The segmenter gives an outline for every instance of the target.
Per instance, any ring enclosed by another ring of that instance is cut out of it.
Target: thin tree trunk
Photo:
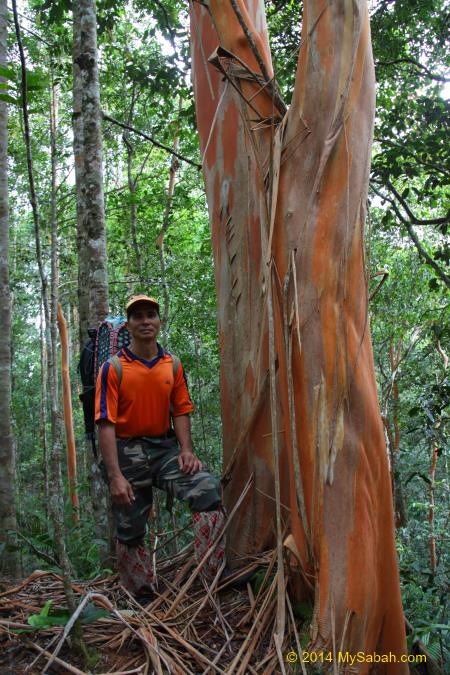
[[[394,429],[394,434],[392,435],[389,422],[389,442],[391,465],[391,472],[393,488],[393,496],[395,523],[396,527],[402,527],[407,523],[406,508],[406,503],[403,486],[399,469],[398,464],[400,457],[401,440],[399,418],[399,391],[398,380],[399,368],[402,357],[402,341],[399,340],[395,349],[392,341],[390,347],[390,361],[392,384],[392,418]]]
[[[64,415],[67,449],[67,463],[69,494],[72,507],[73,518],[76,525],[79,525],[80,520],[79,511],[79,504],[77,488],[77,466],[75,441],[72,410],[71,387],[69,367],[69,352],[67,324],[65,320],[61,305],[58,302],[58,323],[61,345],[61,362],[62,374]]]
[[[45,320],[42,302],[40,302],[40,351],[41,359],[40,363],[41,367],[41,390],[40,413],[40,438],[42,446],[43,477],[44,487],[44,497],[46,518],[48,521],[49,515],[49,502],[50,498],[49,481],[49,466],[48,447],[47,426],[48,422],[47,405],[48,401],[47,386],[48,369],[47,360],[47,355],[45,337]]]
[[[15,530],[17,530],[14,488],[15,462],[14,445],[11,424],[11,298],[9,284],[9,221],[7,159],[8,155],[7,103],[0,100],[0,324],[2,328],[2,337],[0,343],[0,521],[2,525],[0,529],[0,543],[6,546],[0,554],[0,571],[13,576],[18,576],[18,556],[15,547]],[[8,13],[6,0],[0,0],[0,66],[7,67],[7,37]],[[4,78],[0,76],[0,82],[5,82]]]
[[[159,252],[160,263],[161,281],[163,296],[163,310],[161,320],[163,335],[163,343],[167,343],[170,305],[170,299],[167,279],[165,258],[164,241],[170,222],[170,217],[173,199],[175,182],[175,177],[179,164],[177,158],[173,153],[169,171],[169,177],[166,201],[161,229],[158,236],[157,241]],[[176,154],[178,148],[179,130],[179,121],[178,121],[175,132],[173,144],[173,150]],[[180,98],[179,111],[182,104]]]
[[[429,544],[430,566],[432,575],[435,575],[437,565],[436,544],[436,540],[434,524],[434,519],[435,499],[434,495],[435,487],[435,478],[438,455],[438,449],[436,444],[434,441],[431,446],[430,480],[429,487],[429,510],[428,514],[429,530]]]
[[[199,339],[196,333],[193,331],[193,341],[195,357],[195,363],[196,393],[196,399],[198,402],[198,411],[200,418],[201,432],[202,430],[203,449],[206,454],[207,442],[205,424],[205,418],[203,400],[202,383],[199,370],[200,358],[199,343]],[[208,464],[211,458],[207,456]]]
[[[127,150],[127,177],[130,196],[130,214],[131,236],[133,246],[138,277],[141,284],[143,284],[142,265],[142,257],[137,236],[137,206],[135,197],[136,193],[136,186],[138,178],[138,174],[133,178],[133,166],[134,148],[129,139],[129,134],[126,130],[123,135],[123,140]],[[132,124],[136,99],[136,85],[133,83],[130,106],[127,122],[128,126]]]
[[[80,66],[78,62],[81,55],[81,29],[80,2],[73,2],[73,112],[72,117],[74,162],[75,170],[76,194],[77,229],[78,273],[78,284],[77,288],[78,296],[79,328],[79,350],[81,351],[87,339],[87,332],[90,324],[89,311],[89,292],[85,281],[89,274],[88,265],[89,261],[85,253],[86,232],[84,228],[85,216],[85,204],[82,189],[84,181],[84,144],[82,111],[83,91],[83,80]]]
[[[136,189],[136,183],[133,177],[132,169],[134,150],[132,145],[129,140],[128,136],[124,133],[123,138],[127,151],[127,175],[130,197],[130,216],[131,236],[135,258],[138,277],[142,285],[143,282],[142,267],[142,258],[137,236],[137,218]]]
[[[391,485],[377,394],[367,313],[368,296],[363,242],[374,110],[374,73],[366,2],[307,0],[303,5],[302,38],[292,105],[286,114],[276,91],[262,0],[211,0],[206,4],[190,2],[193,76],[203,167],[210,217],[217,286],[225,473],[229,480],[224,493],[227,506],[233,506],[250,474],[254,476],[253,493],[230,525],[227,554],[230,559],[274,545],[273,530],[280,530],[279,501],[290,507],[290,519],[281,526],[292,531],[306,579],[314,580],[314,611],[311,626],[311,651],[343,650],[397,654],[397,665],[384,664],[380,671],[402,675],[409,670],[399,660],[407,648],[395,550]],[[299,578],[297,596],[309,595],[309,583]],[[278,638],[282,635],[283,609],[278,602]]]
[[[21,40],[20,29],[17,12],[16,0],[12,0],[15,26],[21,65],[21,86],[24,133],[31,206],[32,210],[35,236],[36,254],[41,285],[41,291],[45,323],[45,334],[47,347],[49,387],[51,406],[51,454],[52,472],[50,506],[56,547],[58,558],[62,571],[64,590],[69,610],[72,614],[76,609],[75,600],[71,584],[70,565],[65,546],[64,531],[63,490],[62,486],[60,461],[61,451],[60,417],[58,405],[57,376],[55,360],[56,343],[51,337],[56,335],[51,325],[51,316],[48,298],[48,282],[45,272],[41,249],[40,216],[35,186],[27,101],[27,81],[25,57]],[[54,279],[53,260],[52,258],[52,277],[57,289],[57,279]]]

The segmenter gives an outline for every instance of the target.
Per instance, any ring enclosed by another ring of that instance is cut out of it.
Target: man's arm
[[[118,505],[127,506],[131,506],[135,498],[131,484],[124,477],[119,467],[117,445],[115,433],[115,425],[110,422],[102,420],[98,423],[99,431],[99,446],[106,469],[109,482],[109,488],[112,500]]]
[[[203,468],[200,461],[193,452],[193,447],[191,435],[191,428],[189,415],[180,415],[173,418],[173,421],[175,433],[180,446],[180,451],[178,459],[180,470],[184,473],[194,474]]]

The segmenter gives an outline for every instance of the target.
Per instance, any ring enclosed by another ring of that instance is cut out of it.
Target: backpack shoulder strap
[[[172,365],[173,369],[173,372],[174,382],[175,380],[181,364],[180,359],[176,356],[172,354],[171,354],[173,361]]]
[[[119,356],[115,354],[107,360],[109,361],[109,362],[114,369],[115,370],[118,382],[118,387],[120,388],[122,377],[123,370],[122,363]]]

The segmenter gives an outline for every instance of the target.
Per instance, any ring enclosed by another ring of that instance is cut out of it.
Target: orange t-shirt
[[[115,368],[108,362],[104,363],[98,375],[96,387],[95,421],[107,420],[115,425],[116,436],[120,438],[147,436],[154,437],[163,435],[170,429],[170,415],[175,416],[188,414],[194,410],[183,369],[180,363],[174,382],[173,357],[158,345],[158,356],[151,361],[140,358],[124,346],[117,354],[122,362],[122,379],[119,387]]]

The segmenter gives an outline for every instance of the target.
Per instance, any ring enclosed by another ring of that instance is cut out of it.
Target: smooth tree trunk
[[[438,448],[435,441],[431,445],[430,479],[429,484],[429,509],[428,513],[429,531],[429,546],[430,566],[431,574],[435,576],[437,565],[437,557],[436,540],[434,519],[435,503],[435,482],[438,453]]]
[[[251,474],[254,485],[229,529],[228,558],[263,550],[277,541],[279,564],[281,534],[291,534],[290,590],[299,598],[310,596],[314,601],[309,650],[395,654],[399,663],[379,663],[377,672],[408,673],[408,667],[399,660],[406,648],[395,548],[392,499],[385,443],[377,395],[368,318],[367,276],[364,255],[364,232],[374,110],[374,73],[366,2],[307,0],[304,7],[301,43],[292,103],[287,113],[275,86],[262,0],[212,0],[190,3],[193,76],[203,168],[212,233],[218,303],[224,457],[225,500],[228,507],[236,502]],[[282,578],[280,574],[276,632],[278,648],[283,635]],[[371,662],[358,663],[359,673],[370,672]]]
[[[73,422],[70,375],[69,366],[69,342],[67,324],[60,304],[58,302],[58,310],[57,317],[61,346],[61,363],[63,394],[63,405],[67,452],[67,466],[69,495],[71,503],[73,520],[77,526],[80,522],[78,493],[77,484],[77,464],[75,438]]]
[[[390,470],[391,470],[393,492],[394,514],[396,528],[405,526],[407,521],[406,508],[406,503],[403,486],[401,479],[399,465],[401,446],[401,441],[399,417],[400,408],[399,389],[398,380],[402,358],[402,342],[400,339],[395,350],[392,342],[390,348],[390,361],[392,385],[392,418],[394,429],[394,434],[390,433],[389,444],[391,464]]]
[[[40,355],[41,389],[40,412],[40,438],[42,446],[42,467],[43,477],[44,497],[46,518],[48,519],[49,515],[50,487],[49,489],[49,463],[48,440],[47,428],[48,424],[48,420],[47,403],[48,399],[47,384],[47,375],[48,371],[47,362],[47,347],[45,339],[45,332],[44,327],[45,319],[43,311],[42,301],[40,307]]]
[[[163,332],[162,338],[163,344],[167,343],[169,328],[170,299],[166,268],[166,264],[164,240],[170,224],[170,219],[174,193],[176,172],[179,167],[179,162],[174,153],[171,159],[169,171],[169,177],[166,198],[166,202],[163,215],[162,226],[157,238],[157,243],[159,252],[161,281],[163,300],[163,311],[161,317],[162,330]],[[175,154],[178,148],[179,130],[179,123],[177,123],[173,144],[173,150]],[[179,106],[181,111],[181,99]]]
[[[18,556],[14,546],[15,542],[16,518],[14,485],[15,467],[15,457],[11,423],[11,298],[9,284],[9,222],[7,160],[8,154],[7,103],[0,100],[0,324],[2,328],[2,338],[0,342],[0,523],[0,572],[14,576],[18,575]],[[7,67],[7,35],[8,13],[6,0],[0,0],[0,66]],[[4,78],[0,77],[0,82],[6,82]]]
[[[130,220],[131,238],[135,257],[136,269],[139,281],[143,286],[142,263],[142,256],[137,235],[137,215],[136,192],[136,188],[139,177],[139,172],[133,177],[133,161],[135,153],[134,148],[130,140],[128,130],[123,133],[123,139],[127,152],[127,176],[130,198]],[[132,125],[135,105],[137,99],[136,92],[136,86],[133,82],[130,105],[127,121],[128,126]]]

